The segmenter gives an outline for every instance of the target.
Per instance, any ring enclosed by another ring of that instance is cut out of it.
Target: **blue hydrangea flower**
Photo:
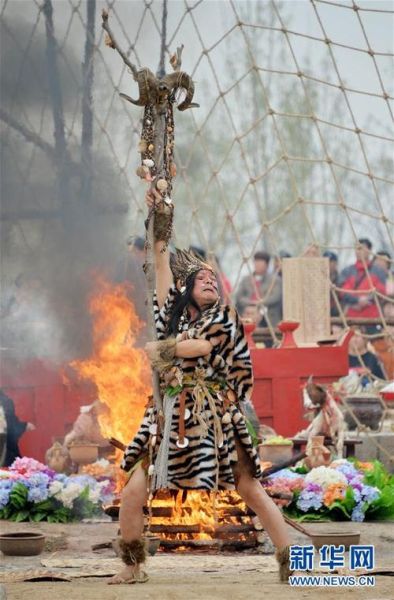
[[[0,487],[0,509],[2,509],[8,504],[11,488]]]
[[[291,469],[283,469],[269,476],[269,479],[272,480],[279,478],[296,479],[302,477],[300,474],[290,470]]]
[[[14,484],[23,484],[26,488],[30,488],[31,486],[30,479],[23,477],[22,477],[17,480],[14,480]]]
[[[84,487],[88,486],[89,487],[94,487],[98,484],[95,478],[91,476],[86,474],[87,475],[79,475],[75,476],[72,478],[73,482]]]
[[[368,485],[363,485],[361,491],[361,495],[364,501],[370,503],[377,499],[380,495],[380,491],[376,488]]]
[[[46,500],[48,497],[48,488],[45,486],[40,485],[42,486],[37,485],[39,486],[34,486],[29,489],[28,496],[28,500],[31,502],[37,503]]]
[[[322,507],[323,499],[323,491],[320,485],[311,483],[306,486],[302,491],[297,500],[297,507],[304,512],[308,512],[308,510],[313,509],[317,510]]]
[[[31,487],[37,487],[35,486],[41,487],[48,486],[50,479],[48,475],[44,473],[37,472],[32,474],[29,478],[29,482]]]
[[[356,522],[360,522],[364,521],[365,517],[365,514],[363,508],[363,503],[361,502],[356,505],[353,510],[351,516],[351,520]]]
[[[362,480],[363,474],[355,468],[353,464],[349,462],[344,462],[339,465],[335,467],[336,470],[344,474],[348,482],[351,483]]]
[[[8,479],[0,479],[0,490],[11,490],[14,484],[14,480]]]

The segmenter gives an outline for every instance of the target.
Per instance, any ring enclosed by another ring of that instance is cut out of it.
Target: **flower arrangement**
[[[87,474],[71,476],[56,473],[43,464],[31,458],[24,457],[16,459],[9,468],[0,470],[0,519],[7,519],[18,522],[25,521],[47,521],[53,523],[60,522],[64,523],[93,516],[100,513],[102,504],[111,501],[114,489],[114,482],[107,478],[95,478]]]
[[[306,471],[305,467],[290,469],[284,469],[271,476],[263,485],[268,491],[292,493],[292,499],[287,501],[285,510],[288,515],[301,521],[306,520],[339,519],[343,520],[362,521],[366,519],[394,519],[394,476],[389,474],[379,461],[365,463],[352,460],[340,459],[327,466],[322,466]]]

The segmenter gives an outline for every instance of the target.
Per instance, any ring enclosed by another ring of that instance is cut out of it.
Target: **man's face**
[[[250,305],[246,306],[242,315],[243,320],[246,321],[256,323],[260,320],[260,316],[258,308],[256,305]]]
[[[358,244],[357,248],[356,249],[356,257],[357,261],[369,262],[370,251],[366,244]]]
[[[335,260],[330,260],[329,263],[329,269],[330,275],[334,275],[337,271],[337,261]]]
[[[208,269],[201,269],[197,274],[195,278],[193,290],[193,297],[201,309],[214,303],[219,299],[218,289],[218,285],[216,277],[214,273]]]
[[[257,275],[263,275],[267,272],[268,264],[264,259],[254,259],[254,273]]]
[[[366,342],[365,340],[359,332],[356,332],[349,342],[349,353],[354,355],[359,354],[363,354],[367,349]]]
[[[387,274],[390,268],[390,262],[388,258],[386,256],[382,255],[377,255],[374,261],[374,264],[385,271]]]

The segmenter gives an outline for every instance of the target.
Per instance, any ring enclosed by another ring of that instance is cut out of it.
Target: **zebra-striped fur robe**
[[[252,368],[249,351],[241,322],[234,307],[216,305],[202,312],[198,321],[193,322],[191,326],[185,321],[182,330],[188,330],[188,338],[209,340],[215,338],[215,345],[210,355],[192,359],[176,359],[175,363],[183,377],[195,379],[197,374],[204,374],[205,381],[225,381],[226,389],[222,392],[212,392],[216,414],[220,420],[223,436],[223,444],[219,448],[214,431],[214,421],[211,406],[205,401],[203,416],[209,426],[203,435],[201,425],[192,415],[195,401],[190,388],[186,396],[186,407],[191,414],[185,422],[185,434],[189,441],[189,446],[180,449],[176,444],[179,427],[179,394],[174,398],[164,395],[164,403],[171,402],[173,406],[170,417],[168,446],[167,475],[166,487],[173,489],[198,489],[203,490],[224,489],[234,489],[235,483],[233,469],[238,459],[235,441],[237,437],[252,462],[254,477],[259,478],[261,474],[259,460],[247,429],[244,416],[240,409],[243,402],[250,402],[253,382]],[[151,426],[157,421],[155,407],[149,406],[146,411],[139,431],[126,449],[121,467],[128,472],[142,456],[147,454]],[[165,339],[168,320],[177,294],[176,286],[172,286],[164,306],[160,310],[155,297],[154,304],[156,325],[159,339]],[[231,392],[232,401],[226,405],[223,401],[226,390]],[[159,435],[155,449],[154,461],[163,438]]]

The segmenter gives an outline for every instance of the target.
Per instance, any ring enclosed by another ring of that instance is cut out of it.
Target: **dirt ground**
[[[136,598],[150,600],[255,600],[263,599],[286,600],[300,599],[315,600],[318,594],[321,600],[347,599],[394,600],[394,577],[376,575],[376,585],[372,588],[305,588],[294,588],[278,582],[276,564],[273,555],[230,554],[189,554],[159,553],[149,559],[147,564],[150,580],[144,584],[107,586],[108,574],[115,572],[121,563],[110,549],[92,552],[91,545],[109,541],[116,536],[117,523],[88,523],[63,525],[39,524],[20,524],[1,522],[2,532],[38,530],[47,535],[47,547],[45,553],[35,557],[16,557],[2,556],[0,569],[0,599],[23,600],[119,600]],[[394,522],[380,523],[323,523],[306,525],[312,531],[361,530],[361,543],[375,544],[376,568],[393,568]],[[44,568],[68,574],[73,578],[68,582],[37,582],[5,583],[10,573]],[[294,543],[307,544],[308,539],[289,528]],[[96,576],[79,577],[91,573]]]

